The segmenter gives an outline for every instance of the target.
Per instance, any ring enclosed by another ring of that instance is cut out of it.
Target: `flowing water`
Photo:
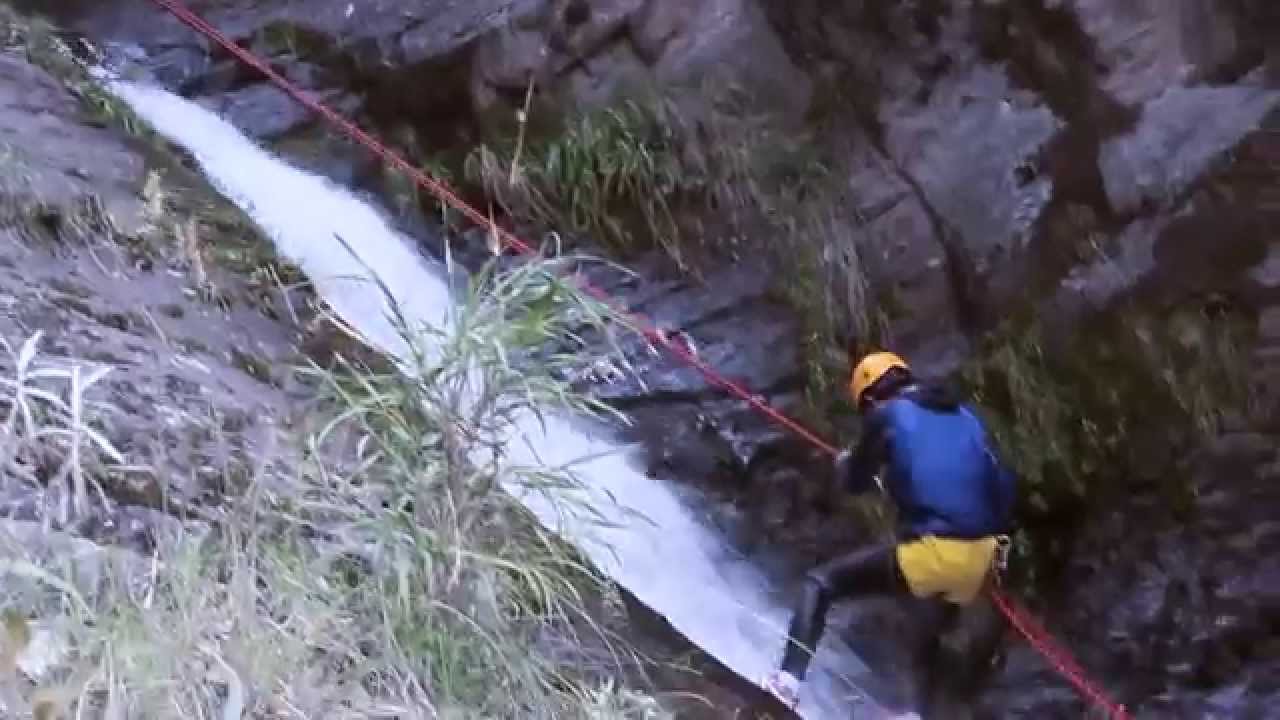
[[[530,419],[507,447],[511,461],[557,465],[590,458],[576,467],[592,495],[593,508],[610,522],[609,528],[562,511],[538,497],[520,497],[546,525],[579,546],[597,565],[686,637],[728,667],[754,683],[774,666],[780,655],[788,609],[763,573],[735,552],[721,533],[700,522],[667,486],[643,473],[637,447],[618,445],[609,432],[568,417],[547,416],[544,426]],[[233,126],[192,102],[146,84],[106,80],[108,87],[162,135],[191,153],[214,185],[255,220],[275,244],[279,252],[302,269],[334,312],[392,357],[404,351],[404,341],[388,317],[386,298],[366,273],[376,273],[409,321],[446,326],[452,301],[442,268],[415,251],[413,241],[392,228],[381,213],[326,179],[298,170],[257,146]],[[880,714],[854,683],[868,670],[853,653],[830,632],[818,653],[803,690],[799,714],[806,718],[847,718]]]

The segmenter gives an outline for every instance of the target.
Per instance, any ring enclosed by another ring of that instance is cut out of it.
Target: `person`
[[[861,360],[853,370],[849,387],[864,421],[857,449],[841,451],[836,461],[836,477],[850,492],[861,493],[879,484],[898,508],[899,525],[895,540],[860,549],[807,572],[791,624],[781,668],[765,679],[765,688],[786,705],[795,708],[806,671],[823,632],[827,613],[833,601],[860,595],[885,594],[906,599],[918,633],[911,651],[917,708],[927,718],[943,680],[978,683],[998,653],[1005,626],[993,610],[987,613],[964,659],[973,673],[942,665],[941,639],[955,624],[962,608],[976,604],[1007,554],[1016,480],[993,448],[985,426],[972,409],[942,385],[918,382],[903,358],[888,352],[873,352]]]

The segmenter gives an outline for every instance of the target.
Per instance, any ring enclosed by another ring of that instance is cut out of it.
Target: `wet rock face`
[[[1187,506],[1139,477],[1087,517],[1045,615],[1098,678],[1133,707],[1169,716],[1261,716],[1275,704],[1277,649],[1274,601],[1271,523],[1257,509],[1273,506],[1276,433],[1276,255],[1280,250],[1280,144],[1275,139],[1280,93],[1264,73],[1265,24],[1252,26],[1246,6],[1079,2],[976,10],[962,3],[922,3],[912,12],[854,3],[818,8],[795,2],[771,15],[794,58],[817,78],[837,66],[846,78],[872,79],[873,97],[858,97],[833,143],[850,159],[848,179],[863,222],[858,250],[880,298],[892,307],[891,335],[919,365],[942,372],[966,356],[970,341],[1017,310],[1036,306],[1065,353],[1091,319],[1128,307],[1167,308],[1199,302],[1210,318],[1228,308],[1252,320],[1242,353],[1254,402],[1207,446],[1143,446],[1194,500]],[[772,448],[798,446],[792,439],[761,443],[753,457],[719,445],[720,474],[693,460],[694,414],[718,407],[697,382],[654,364],[652,392],[624,383],[614,394],[653,417],[643,427],[670,429],[664,440],[648,439],[703,477],[716,476],[764,492],[768,506],[754,527],[772,541],[804,548],[803,529],[821,524],[822,493],[796,492],[790,468],[812,479],[823,471],[794,454],[770,466]],[[1042,717],[1072,716],[1081,701],[1025,646],[1014,652],[985,705],[993,717],[1019,711]],[[735,372],[763,383],[773,381],[766,358]],[[828,550],[859,542],[857,534],[829,543]],[[737,354],[728,351],[713,360],[733,366]],[[784,525],[793,532],[769,536],[767,528]],[[771,337],[766,312],[758,336]],[[733,339],[751,352],[753,337]]]
[[[1276,31],[1253,6],[1196,2],[1160,3],[1084,3],[998,3],[924,2],[881,7],[874,3],[763,3],[791,52],[819,80],[819,95],[845,95],[832,148],[849,161],[849,180],[865,233],[862,254],[892,321],[892,340],[920,363],[946,371],[964,352],[966,337],[1006,317],[1010,305],[1050,289],[1083,259],[1094,235],[1114,236],[1144,216],[1170,211],[1168,204],[1152,203],[1134,186],[1155,183],[1168,197],[1203,173],[1205,165],[1256,126],[1273,102],[1265,92],[1259,49]],[[1224,108],[1211,119],[1198,113],[1211,104]],[[1144,151],[1160,166],[1142,165]]]
[[[1121,507],[1095,516],[1087,539],[1079,545],[1067,574],[1079,585],[1062,598],[1063,612],[1059,620],[1083,664],[1134,707],[1153,717],[1265,717],[1280,699],[1280,686],[1274,682],[1280,659],[1276,633],[1277,525],[1266,509],[1275,504],[1276,436],[1236,432],[1223,437],[1192,460],[1196,498],[1191,506],[1176,512],[1160,492],[1143,492]],[[1011,670],[988,698],[988,705],[1012,704],[1038,716],[1052,716],[1053,709],[1070,707],[1076,700],[1045,693],[1038,699],[1033,688],[1057,682],[1028,657],[1011,658]],[[1143,518],[1141,527],[1135,527],[1135,517]]]
[[[1276,704],[1278,648],[1275,602],[1274,523],[1263,508],[1275,506],[1276,434],[1278,303],[1275,257],[1280,253],[1280,156],[1274,134],[1278,94],[1258,87],[1171,89],[1149,105],[1139,125],[1113,142],[1132,151],[1123,159],[1108,160],[1115,185],[1142,199],[1140,216],[1110,240],[1113,255],[1073,269],[1039,313],[1061,327],[1081,327],[1126,307],[1172,308],[1182,303],[1200,303],[1209,323],[1226,324],[1233,313],[1248,319],[1232,366],[1247,395],[1240,407],[1228,406],[1221,428],[1206,440],[1190,444],[1156,443],[1140,450],[1148,466],[1162,470],[1132,475],[1086,518],[1052,604],[1059,611],[1051,616],[1089,667],[1131,705],[1160,717],[1265,717]],[[992,707],[1014,707],[1043,716],[1078,701],[1026,689],[1051,682],[1030,657],[1013,657],[1008,671],[989,701]],[[1212,120],[1200,115],[1195,106],[1199,94],[1219,100]],[[1072,352],[1071,340],[1064,340],[1054,352]],[[1226,133],[1230,152],[1215,153]],[[1186,386],[1179,393],[1187,398],[1201,389]],[[1156,114],[1155,107],[1184,109]]]
[[[536,106],[543,115],[559,116],[569,110],[599,107],[649,87],[686,88],[683,97],[692,112],[730,91],[747,94],[759,111],[797,120],[810,102],[810,80],[794,66],[754,0],[500,0],[411,2],[404,0],[352,3],[341,0],[295,0],[275,3],[246,2],[191,3],[191,7],[232,38],[263,55],[305,87],[323,92],[356,91],[363,97],[349,109],[379,121],[410,121],[434,144],[447,146],[469,139],[478,127],[508,127],[533,81]],[[303,123],[296,111],[283,107],[254,74],[241,69],[222,52],[146,0],[96,5],[65,1],[34,7],[97,39],[142,48],[157,79],[185,94],[208,96],[249,134],[270,140]],[[253,93],[252,111],[234,94]]]

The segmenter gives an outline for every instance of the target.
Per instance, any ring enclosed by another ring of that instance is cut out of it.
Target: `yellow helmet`
[[[857,364],[852,373],[849,385],[852,396],[855,402],[860,402],[865,391],[879,380],[890,370],[895,367],[910,370],[908,364],[900,357],[894,353],[881,351],[868,354]]]

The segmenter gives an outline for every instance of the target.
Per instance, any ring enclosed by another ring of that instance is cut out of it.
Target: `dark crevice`
[[[1012,82],[1041,96],[1056,116],[1066,121],[1066,127],[1045,151],[1042,166],[1054,179],[1056,201],[1087,205],[1103,218],[1114,216],[1105,192],[1097,162],[1099,148],[1106,139],[1132,131],[1141,115],[1140,109],[1121,103],[1102,88],[1102,72],[1095,43],[1083,30],[1075,13],[1066,7],[1046,8],[1042,0],[981,6],[976,23],[978,47],[990,62],[1005,62]]]
[[[973,335],[982,328],[983,320],[981,289],[972,260],[966,251],[958,231],[934,208],[922,186],[890,156],[885,147],[877,147],[878,151],[891,163],[900,179],[910,187],[920,201],[943,253],[953,302],[953,308],[960,330]]]
[[[470,47],[444,58],[376,75],[357,82],[355,86],[366,87],[366,112],[382,123],[392,124],[408,121],[424,144],[423,151],[441,151],[470,146],[476,139],[477,119],[473,110],[468,82],[470,61]],[[413,92],[404,92],[409,87],[415,88]]]
[[[1031,298],[1052,287],[1079,261],[1076,243],[1063,240],[1073,235],[1084,235],[1090,231],[1117,232],[1132,218],[1116,212],[1109,200],[1099,162],[1101,147],[1108,139],[1134,130],[1142,110],[1119,101],[1101,87],[1106,68],[1101,65],[1095,41],[1084,31],[1074,11],[1066,6],[1048,8],[1043,0],[980,6],[975,13],[975,39],[983,56],[992,62],[1004,62],[1013,83],[1040,95],[1066,126],[1045,146],[1034,164],[1053,181],[1054,195],[1040,217],[1034,235],[1036,239],[1025,258],[1032,275],[1027,294]],[[1078,224],[1082,213],[1091,219],[1088,228]]]
[[[586,0],[571,0],[564,9],[563,16],[563,22],[567,27],[574,28],[585,24],[591,20],[591,8],[589,4]]]

